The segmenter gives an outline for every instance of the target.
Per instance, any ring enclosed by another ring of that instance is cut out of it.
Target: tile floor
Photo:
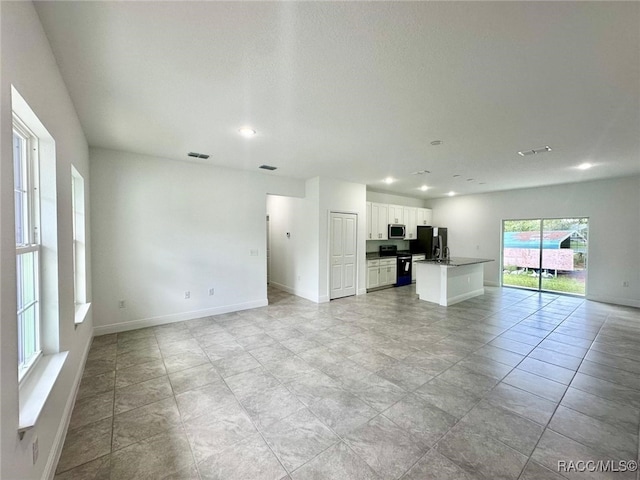
[[[270,288],[268,307],[99,337],[93,341],[55,479],[202,479],[247,480],[270,479],[522,479],[600,478],[637,479],[636,472],[558,472],[558,462],[638,460],[638,432],[640,420],[640,311],[561,296],[490,287],[483,296],[446,308],[419,301],[411,285],[318,305]]]

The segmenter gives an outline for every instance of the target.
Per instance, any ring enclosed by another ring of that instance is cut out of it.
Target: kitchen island
[[[416,292],[421,300],[436,303],[442,306],[447,306],[484,294],[484,263],[494,261],[490,259],[453,257],[445,260],[427,260],[415,262],[416,274]]]

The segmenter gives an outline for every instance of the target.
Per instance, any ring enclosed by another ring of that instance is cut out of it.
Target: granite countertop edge
[[[477,258],[463,257],[452,257],[446,260],[425,260],[415,262],[417,263],[421,263],[452,267],[468,265],[490,262],[495,261],[492,259]]]

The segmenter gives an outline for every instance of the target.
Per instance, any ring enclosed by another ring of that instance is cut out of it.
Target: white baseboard
[[[596,295],[587,295],[586,298],[587,300],[610,304],[640,308],[640,300],[635,299],[615,297]]]
[[[293,294],[293,289],[287,285],[281,284],[272,280],[271,279],[268,286],[273,287],[286,292],[289,293]]]
[[[318,301],[317,295],[313,295],[306,291],[298,289],[293,288],[286,285],[271,281],[269,285],[284,291],[293,295],[295,295],[317,303]]]
[[[61,418],[61,420],[52,445],[44,470],[43,479],[53,480],[58,463],[61,455],[76,399],[77,395],[84,371],[85,366],[92,341],[93,336],[90,336],[83,352],[80,367],[77,372]]]
[[[94,336],[127,331],[137,329],[156,326],[199,318],[261,307],[269,305],[267,299],[254,301],[206,309],[148,318],[94,327]]]
[[[486,281],[485,279],[484,284],[485,286],[498,287],[500,287],[500,283],[498,282],[490,281]]]
[[[464,293],[453,297],[447,298],[447,307],[452,305],[466,300],[474,297],[479,296],[484,294],[484,287],[473,291]]]

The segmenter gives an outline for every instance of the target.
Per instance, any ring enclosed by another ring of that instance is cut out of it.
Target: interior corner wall
[[[93,181],[91,198],[94,278],[94,320],[97,334],[121,331],[267,305],[266,250],[266,208],[267,194],[304,196],[304,182],[273,175],[250,172],[110,150],[91,148],[90,155]]]
[[[586,298],[598,301],[640,307],[640,176],[629,177],[475,195],[436,199],[427,202],[433,210],[434,224],[448,227],[449,246],[453,256],[493,258],[494,262],[485,264],[485,280],[487,284],[498,285],[500,281],[501,235],[501,222],[508,219],[589,217],[589,231],[587,287]],[[623,287],[623,281],[629,281],[629,287]]]
[[[318,200],[314,182],[309,182],[305,198],[300,198],[269,195],[267,202],[267,210],[270,220],[270,284],[285,291],[318,303]]]
[[[71,164],[84,176],[86,189],[90,191],[90,178],[87,143],[76,113],[37,15],[31,2],[0,2],[1,67],[0,90],[0,266],[0,312],[2,320],[0,329],[0,478],[10,480],[25,480],[52,477],[63,441],[76,390],[92,335],[93,324],[90,313],[84,323],[75,328],[72,233]],[[57,219],[58,271],[58,348],[69,352],[65,364],[36,425],[20,440],[17,432],[19,419],[17,365],[16,278],[13,184],[12,118],[11,85],[13,85],[55,140],[56,166]],[[39,456],[34,466],[32,460],[32,443],[37,436],[39,445]],[[86,246],[88,257],[92,249],[88,237]],[[91,299],[91,283],[88,279],[88,298]]]
[[[318,259],[319,285],[318,295],[320,302],[330,301],[329,275],[330,267],[329,262],[330,256],[329,247],[330,225],[330,212],[353,213],[358,215],[357,226],[357,279],[356,290],[357,294],[366,294],[366,188],[365,184],[359,184],[323,177],[318,179],[319,183],[319,255]]]

